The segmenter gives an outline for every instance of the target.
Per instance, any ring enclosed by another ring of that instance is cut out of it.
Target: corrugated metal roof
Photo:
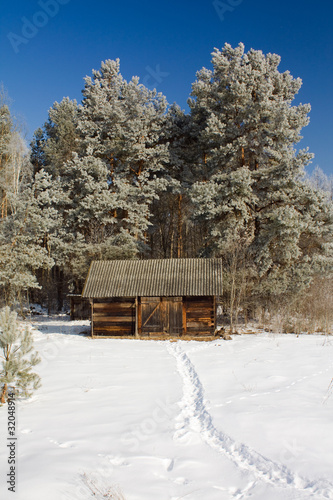
[[[216,296],[222,294],[222,259],[157,259],[155,260],[125,260],[103,261],[93,261],[88,274],[82,295],[83,297],[98,298],[148,296]]]

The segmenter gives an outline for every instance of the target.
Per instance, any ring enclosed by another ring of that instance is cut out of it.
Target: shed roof
[[[222,294],[222,259],[155,259],[153,260],[125,260],[103,261],[92,261],[82,295],[84,297],[95,298],[164,296],[164,297],[181,296],[217,296]]]

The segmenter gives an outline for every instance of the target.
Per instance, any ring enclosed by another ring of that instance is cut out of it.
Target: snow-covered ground
[[[94,339],[81,335],[87,329],[86,322],[70,322],[64,317],[37,317],[34,322],[35,346],[43,360],[36,370],[41,375],[43,385],[30,400],[17,402],[17,491],[13,493],[7,490],[6,482],[8,450],[6,446],[7,432],[7,406],[0,407],[0,500],[78,500],[115,498],[106,494],[109,488],[117,487],[126,500],[218,500],[247,499],[260,500],[333,499],[333,398],[329,388],[333,373],[333,337],[265,334],[234,336],[232,341],[184,342]]]

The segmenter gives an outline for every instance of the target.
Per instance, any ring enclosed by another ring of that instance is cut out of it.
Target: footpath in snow
[[[168,345],[168,351],[176,358],[178,371],[183,381],[183,397],[181,403],[181,412],[178,418],[178,429],[174,437],[181,438],[189,432],[199,433],[203,442],[219,453],[223,454],[233,462],[239,469],[249,472],[254,478],[241,493],[242,497],[253,489],[258,482],[265,482],[273,486],[288,488],[295,490],[299,493],[303,492],[311,495],[315,498],[333,498],[333,483],[320,479],[315,481],[300,477],[285,466],[268,459],[242,443],[238,443],[231,437],[215,427],[210,414],[205,404],[203,386],[192,362],[187,354],[183,351],[180,343]]]

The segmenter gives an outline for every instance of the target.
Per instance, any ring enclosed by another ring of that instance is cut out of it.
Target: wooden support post
[[[138,337],[140,337],[142,333],[142,318],[141,301],[139,296],[138,298],[138,303],[137,307],[138,313]]]
[[[74,301],[73,297],[70,297],[70,319],[71,321],[74,320]]]
[[[138,326],[139,320],[138,316],[139,312],[139,304],[138,297],[136,297],[135,300],[135,337],[137,338],[139,337]]]
[[[93,299],[90,300],[91,312],[91,337],[94,338],[94,334],[93,336],[94,330],[94,306]]]
[[[216,301],[216,297],[214,294],[213,301],[214,318],[214,335],[215,337],[217,326],[217,312],[216,307],[217,309]]]
[[[180,258],[183,256],[183,240],[182,236],[183,226],[183,218],[182,209],[183,211],[182,202],[182,195],[181,193],[178,197],[178,242],[177,257]]]
[[[182,314],[183,330],[183,334],[186,335],[187,333],[187,321],[186,308],[185,297],[183,297],[182,300]]]

